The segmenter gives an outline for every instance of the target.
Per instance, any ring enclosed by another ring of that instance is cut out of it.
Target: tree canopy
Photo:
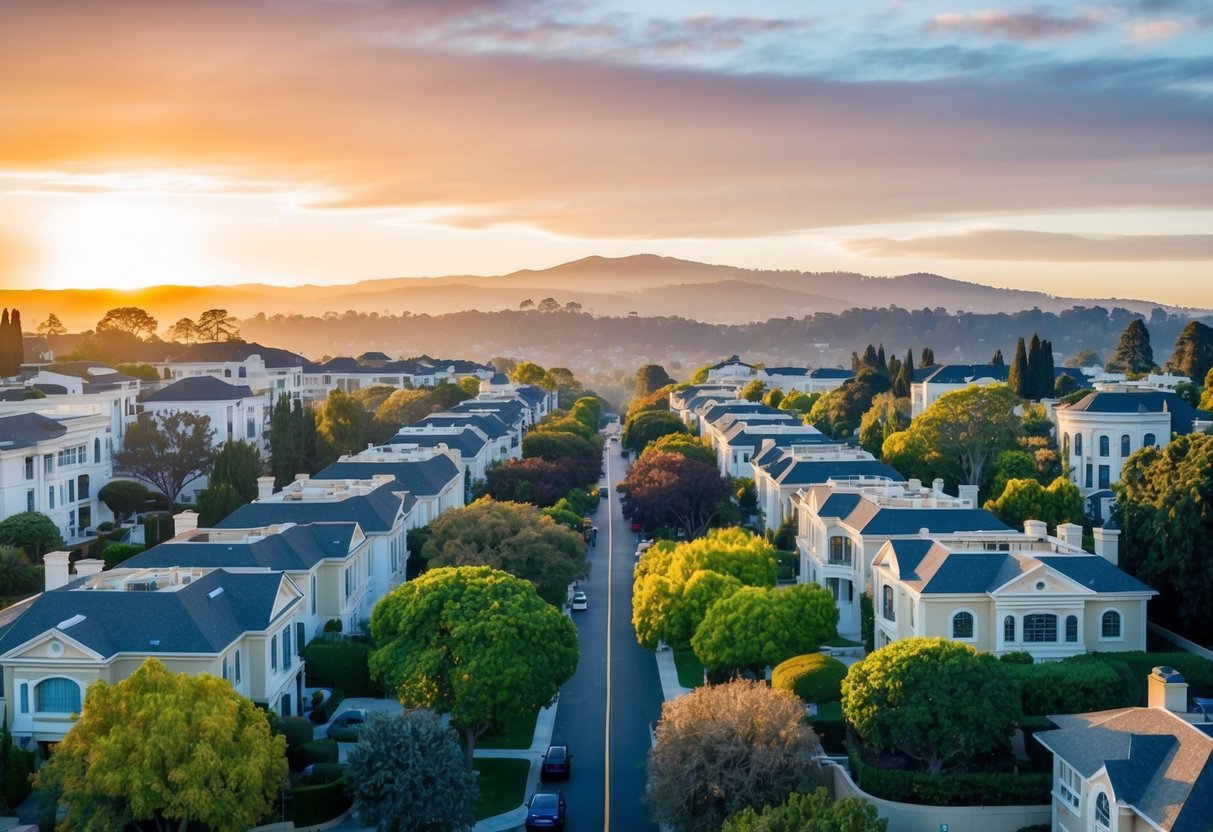
[[[805,420],[833,438],[847,437],[858,431],[863,414],[871,408],[875,395],[891,391],[891,381],[876,369],[862,363],[855,377],[844,382],[837,388],[822,395],[813,406]]]
[[[316,411],[317,467],[322,468],[338,459],[341,455],[356,453],[366,448],[368,414],[357,399],[339,389],[333,389]]]
[[[420,554],[433,567],[486,566],[502,570],[532,583],[540,596],[551,604],[560,605],[566,600],[569,584],[588,575],[589,566],[582,537],[544,515],[533,505],[499,501],[484,497],[468,506],[443,513],[430,524],[431,533]]]
[[[255,445],[244,440],[227,441],[219,450],[206,489],[198,495],[199,515],[199,524],[204,527],[217,525],[220,521],[241,506],[253,501],[258,495],[257,479],[262,474],[262,464],[259,451]]]
[[[451,728],[444,725],[432,710],[413,710],[400,715],[378,712],[371,713],[356,745],[345,762],[347,790],[357,804],[360,825],[374,825],[381,832],[464,832],[474,825],[479,789],[476,776],[465,768],[463,753]]]
[[[871,406],[861,417],[859,432],[859,444],[865,450],[880,458],[883,451],[884,441],[893,434],[909,427],[911,406],[909,398],[896,398],[891,391],[874,395]]]
[[[979,653],[967,645],[942,638],[908,638],[882,647],[851,667],[842,684],[842,714],[863,741],[886,752],[899,752],[924,763],[934,773],[969,761],[975,756],[1005,747],[1021,717],[1020,690],[1006,668],[991,654]]]
[[[633,395],[639,399],[649,395],[662,388],[675,382],[661,365],[655,364],[645,364],[638,369],[635,376]]]
[[[217,454],[213,444],[214,429],[210,427],[210,417],[188,411],[172,412],[162,412],[139,419],[129,426],[123,449],[113,454],[115,473],[130,476],[143,481],[158,489],[171,501],[175,501],[184,487],[209,471]]]
[[[1109,363],[1129,373],[1146,373],[1155,366],[1149,331],[1144,322],[1139,318],[1135,318],[1126,327],[1122,333]]]
[[[292,400],[288,394],[281,393],[272,410],[269,436],[270,450],[270,467],[275,479],[275,486],[280,489],[292,481],[297,473],[315,473],[316,435],[314,413],[312,409]]]
[[[1189,377],[1195,384],[1201,384],[1213,367],[1213,329],[1202,322],[1194,320],[1188,323],[1180,333],[1168,364],[1173,372]]]
[[[1009,479],[998,498],[985,502],[985,507],[1010,526],[1022,529],[1025,520],[1043,520],[1053,531],[1061,523],[1081,523],[1084,514],[1082,496],[1077,486],[1066,477],[1057,477],[1048,487],[1042,486],[1036,478]]]
[[[643,454],[633,463],[623,484],[625,489],[621,501],[624,515],[650,528],[669,524],[683,531],[689,539],[703,534],[715,518],[731,509],[727,485],[715,467],[676,453],[650,451]]]
[[[764,806],[761,811],[748,807],[730,818],[723,824],[722,832],[887,832],[888,820],[878,816],[876,806],[861,798],[847,797],[835,801],[823,787],[810,792],[794,792],[781,804]]]
[[[716,466],[716,456],[713,450],[703,439],[689,434],[674,433],[661,436],[649,445],[644,452],[655,451],[679,454],[690,459],[709,465]]]
[[[39,561],[45,553],[56,550],[64,546],[64,541],[57,526],[47,515],[32,510],[13,514],[0,521],[0,545],[16,547],[24,551],[31,560]]]
[[[790,792],[807,790],[816,784],[819,774],[812,758],[822,753],[816,735],[804,721],[804,705],[793,694],[768,688],[764,682],[735,681],[726,684],[705,686],[665,703],[655,732],[656,740],[648,763],[648,794],[654,820],[677,832],[696,832],[720,829],[727,818],[744,809],[764,807],[785,800]]]
[[[65,334],[67,330],[56,314],[52,312],[48,314],[47,318],[37,326],[36,331],[39,334],[47,337]]]
[[[112,685],[100,680],[89,686],[81,716],[36,776],[36,787],[52,790],[67,812],[62,829],[116,829],[132,827],[153,830],[196,823],[219,832],[242,832],[257,825],[269,812],[288,776],[284,737],[272,735],[265,715],[222,678],[206,675],[170,674],[156,658],[148,658],[129,678]]]
[[[621,437],[621,444],[638,455],[652,442],[665,435],[675,433],[690,435],[690,429],[677,415],[667,410],[645,410],[631,416],[625,425]]]
[[[155,334],[157,327],[157,320],[140,307],[120,307],[108,310],[97,324],[95,328],[97,333],[116,332],[125,333],[140,338],[146,338]]]
[[[371,634],[377,647],[368,661],[373,676],[407,708],[426,708],[450,714],[466,739],[465,767],[470,771],[476,741],[484,732],[552,703],[563,683],[574,673],[578,660],[577,629],[566,615],[540,598],[530,582],[487,567],[435,568],[397,587],[377,603],[371,618]]]

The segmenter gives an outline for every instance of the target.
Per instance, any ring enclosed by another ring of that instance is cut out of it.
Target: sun
[[[47,214],[41,225],[41,264],[38,282],[41,288],[92,288],[135,289],[157,284],[197,281],[206,271],[197,216],[191,209],[169,196],[140,194],[88,193],[61,197],[62,203]]]

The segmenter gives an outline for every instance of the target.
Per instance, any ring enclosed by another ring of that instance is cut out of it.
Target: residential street
[[[650,744],[650,727],[659,718],[662,696],[654,655],[637,646],[631,624],[631,581],[636,538],[622,517],[613,485],[624,476],[626,463],[620,456],[618,442],[608,442],[605,466],[611,491],[592,517],[599,530],[596,547],[590,551],[592,575],[580,585],[589,594],[589,609],[572,614],[580,635],[581,658],[576,674],[564,685],[558,705],[552,743],[567,744],[574,755],[573,774],[567,783],[553,785],[563,790],[568,803],[567,829],[571,832],[653,830],[643,798],[645,790],[645,764]]]

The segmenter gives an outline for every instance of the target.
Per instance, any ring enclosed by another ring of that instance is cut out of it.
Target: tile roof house
[[[1164,832],[1206,832],[1213,827],[1213,723],[1196,721],[1188,711],[1187,683],[1181,674],[1169,667],[1155,667],[1148,680],[1148,706],[1050,717],[1057,729],[1035,733],[1035,739],[1053,754],[1052,830],[1105,830],[1109,832],[1133,832],[1137,830],[1160,830]]]

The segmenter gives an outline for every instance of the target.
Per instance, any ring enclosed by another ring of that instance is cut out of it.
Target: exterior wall
[[[916,417],[926,410],[939,398],[948,393],[974,386],[983,386],[1002,382],[994,378],[984,377],[961,383],[918,382],[911,384],[911,418]]]
[[[301,398],[304,388],[302,367],[283,367],[267,368],[261,355],[251,355],[243,361],[183,363],[159,362],[154,365],[165,380],[179,380],[184,378],[209,375],[237,385],[248,385],[254,394],[267,394],[272,405],[279,395],[285,393],[293,398]]]
[[[48,394],[45,398],[16,401],[0,401],[0,417],[22,413],[38,413],[49,418],[98,415],[108,418],[108,430],[113,450],[121,450],[128,426],[136,417],[140,382],[134,380],[116,389],[82,393],[82,380],[74,376],[52,373],[42,370],[30,383],[62,385],[70,391],[65,394]]]
[[[1063,464],[1069,467],[1069,476],[1085,496],[1100,488],[1100,466],[1108,466],[1108,485],[1118,483],[1127,455],[1121,453],[1122,437],[1129,436],[1129,454],[1143,448],[1147,434],[1152,434],[1157,447],[1165,447],[1171,441],[1171,422],[1169,413],[1101,413],[1055,409],[1054,414],[1059,446],[1062,450]],[[1100,454],[1100,437],[1108,438],[1108,452],[1106,456]],[[1078,452],[1077,436],[1081,436],[1081,453]]]

